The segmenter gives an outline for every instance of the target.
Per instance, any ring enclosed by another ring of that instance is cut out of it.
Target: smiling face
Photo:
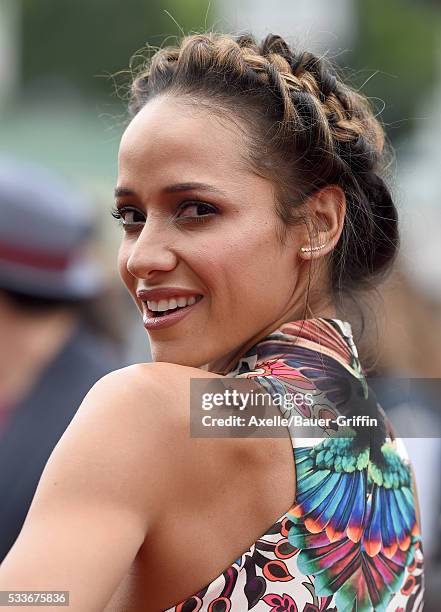
[[[125,226],[118,258],[119,273],[143,316],[150,340],[153,360],[199,367],[207,363],[211,371],[222,371],[236,356],[283,323],[296,317],[303,306],[304,287],[300,281],[298,252],[304,241],[297,228],[290,229],[284,247],[277,238],[276,229],[279,222],[274,207],[274,186],[272,182],[255,174],[246,162],[245,134],[233,122],[220,120],[204,107],[192,108],[174,98],[158,97],[149,102],[134,118],[124,133],[120,146],[117,201]],[[161,292],[138,296],[137,291],[165,289]],[[154,312],[159,308],[168,312],[161,316]]]

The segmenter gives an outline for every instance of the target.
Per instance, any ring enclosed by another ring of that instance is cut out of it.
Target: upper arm
[[[71,423],[56,446],[44,470],[23,528],[16,542],[0,568],[0,590],[70,590],[70,607],[81,612],[102,610],[133,561],[160,506],[161,490],[167,475],[167,462],[161,461],[161,436],[167,429],[167,412],[155,410],[155,403],[162,398],[153,368],[142,368],[142,378],[138,367],[130,366],[107,375],[98,381],[87,394]],[[157,467],[161,467],[162,477],[158,477]]]

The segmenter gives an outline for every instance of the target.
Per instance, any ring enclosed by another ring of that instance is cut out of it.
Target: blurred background
[[[122,365],[150,359],[147,336],[135,307],[120,283],[116,269],[116,257],[121,231],[110,215],[119,141],[127,121],[125,95],[130,58],[147,43],[154,46],[171,43],[181,34],[208,29],[233,32],[246,29],[261,37],[270,32],[282,34],[298,47],[325,54],[341,67],[350,83],[368,96],[382,119],[396,152],[392,183],[400,213],[402,249],[393,274],[378,293],[372,306],[365,304],[372,316],[361,341],[375,354],[376,371],[386,375],[441,379],[441,171],[441,6],[439,0],[279,0],[141,0],[0,0],[0,154],[45,167],[81,192],[93,210],[96,230],[89,251],[102,268],[103,287],[88,315],[92,328],[113,343]],[[436,594],[440,590],[441,514],[440,478],[441,450],[439,437],[429,438],[422,436],[407,440],[418,478],[428,570],[428,595],[426,609],[440,609]],[[418,397],[410,404],[396,398],[386,406],[397,426],[417,409],[428,424],[441,416],[437,398],[428,405]],[[7,213],[5,202],[0,198],[2,216]]]

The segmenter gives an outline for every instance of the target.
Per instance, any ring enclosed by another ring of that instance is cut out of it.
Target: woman
[[[1,589],[68,589],[73,610],[235,610],[416,610],[422,607],[422,557],[412,473],[404,452],[367,388],[348,323],[338,318],[337,308],[343,296],[365,286],[389,268],[398,247],[396,210],[380,174],[384,163],[384,136],[365,99],[343,84],[321,60],[308,53],[294,53],[280,36],[269,36],[259,47],[252,38],[210,34],[185,37],[178,48],[160,49],[132,85],[132,119],[121,140],[115,215],[124,226],[119,256],[119,272],[142,315],[150,340],[154,363],[122,368],[101,379],[88,393],[76,416],[48,462],[24,528],[0,572]],[[188,436],[190,379],[218,379],[222,376],[256,379],[271,392],[308,391],[315,401],[299,406],[298,414],[328,417],[328,425],[314,441],[291,438],[198,438]],[[335,418],[352,413],[376,415],[381,425],[374,431],[355,425],[341,438]]]

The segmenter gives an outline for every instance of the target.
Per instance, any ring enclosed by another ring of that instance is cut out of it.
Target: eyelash
[[[202,205],[207,206],[214,212],[196,217],[183,217],[184,220],[199,223],[206,223],[213,214],[217,214],[218,210],[212,205],[205,202],[198,201],[189,201],[185,202],[179,206],[179,211],[184,210],[187,206],[194,205]],[[130,226],[134,226],[138,224],[124,224],[123,219],[124,212],[132,211],[136,213],[141,214],[135,207],[128,206],[116,207],[115,206],[111,208],[111,215],[117,220],[119,225],[125,229],[125,231],[130,231]]]

